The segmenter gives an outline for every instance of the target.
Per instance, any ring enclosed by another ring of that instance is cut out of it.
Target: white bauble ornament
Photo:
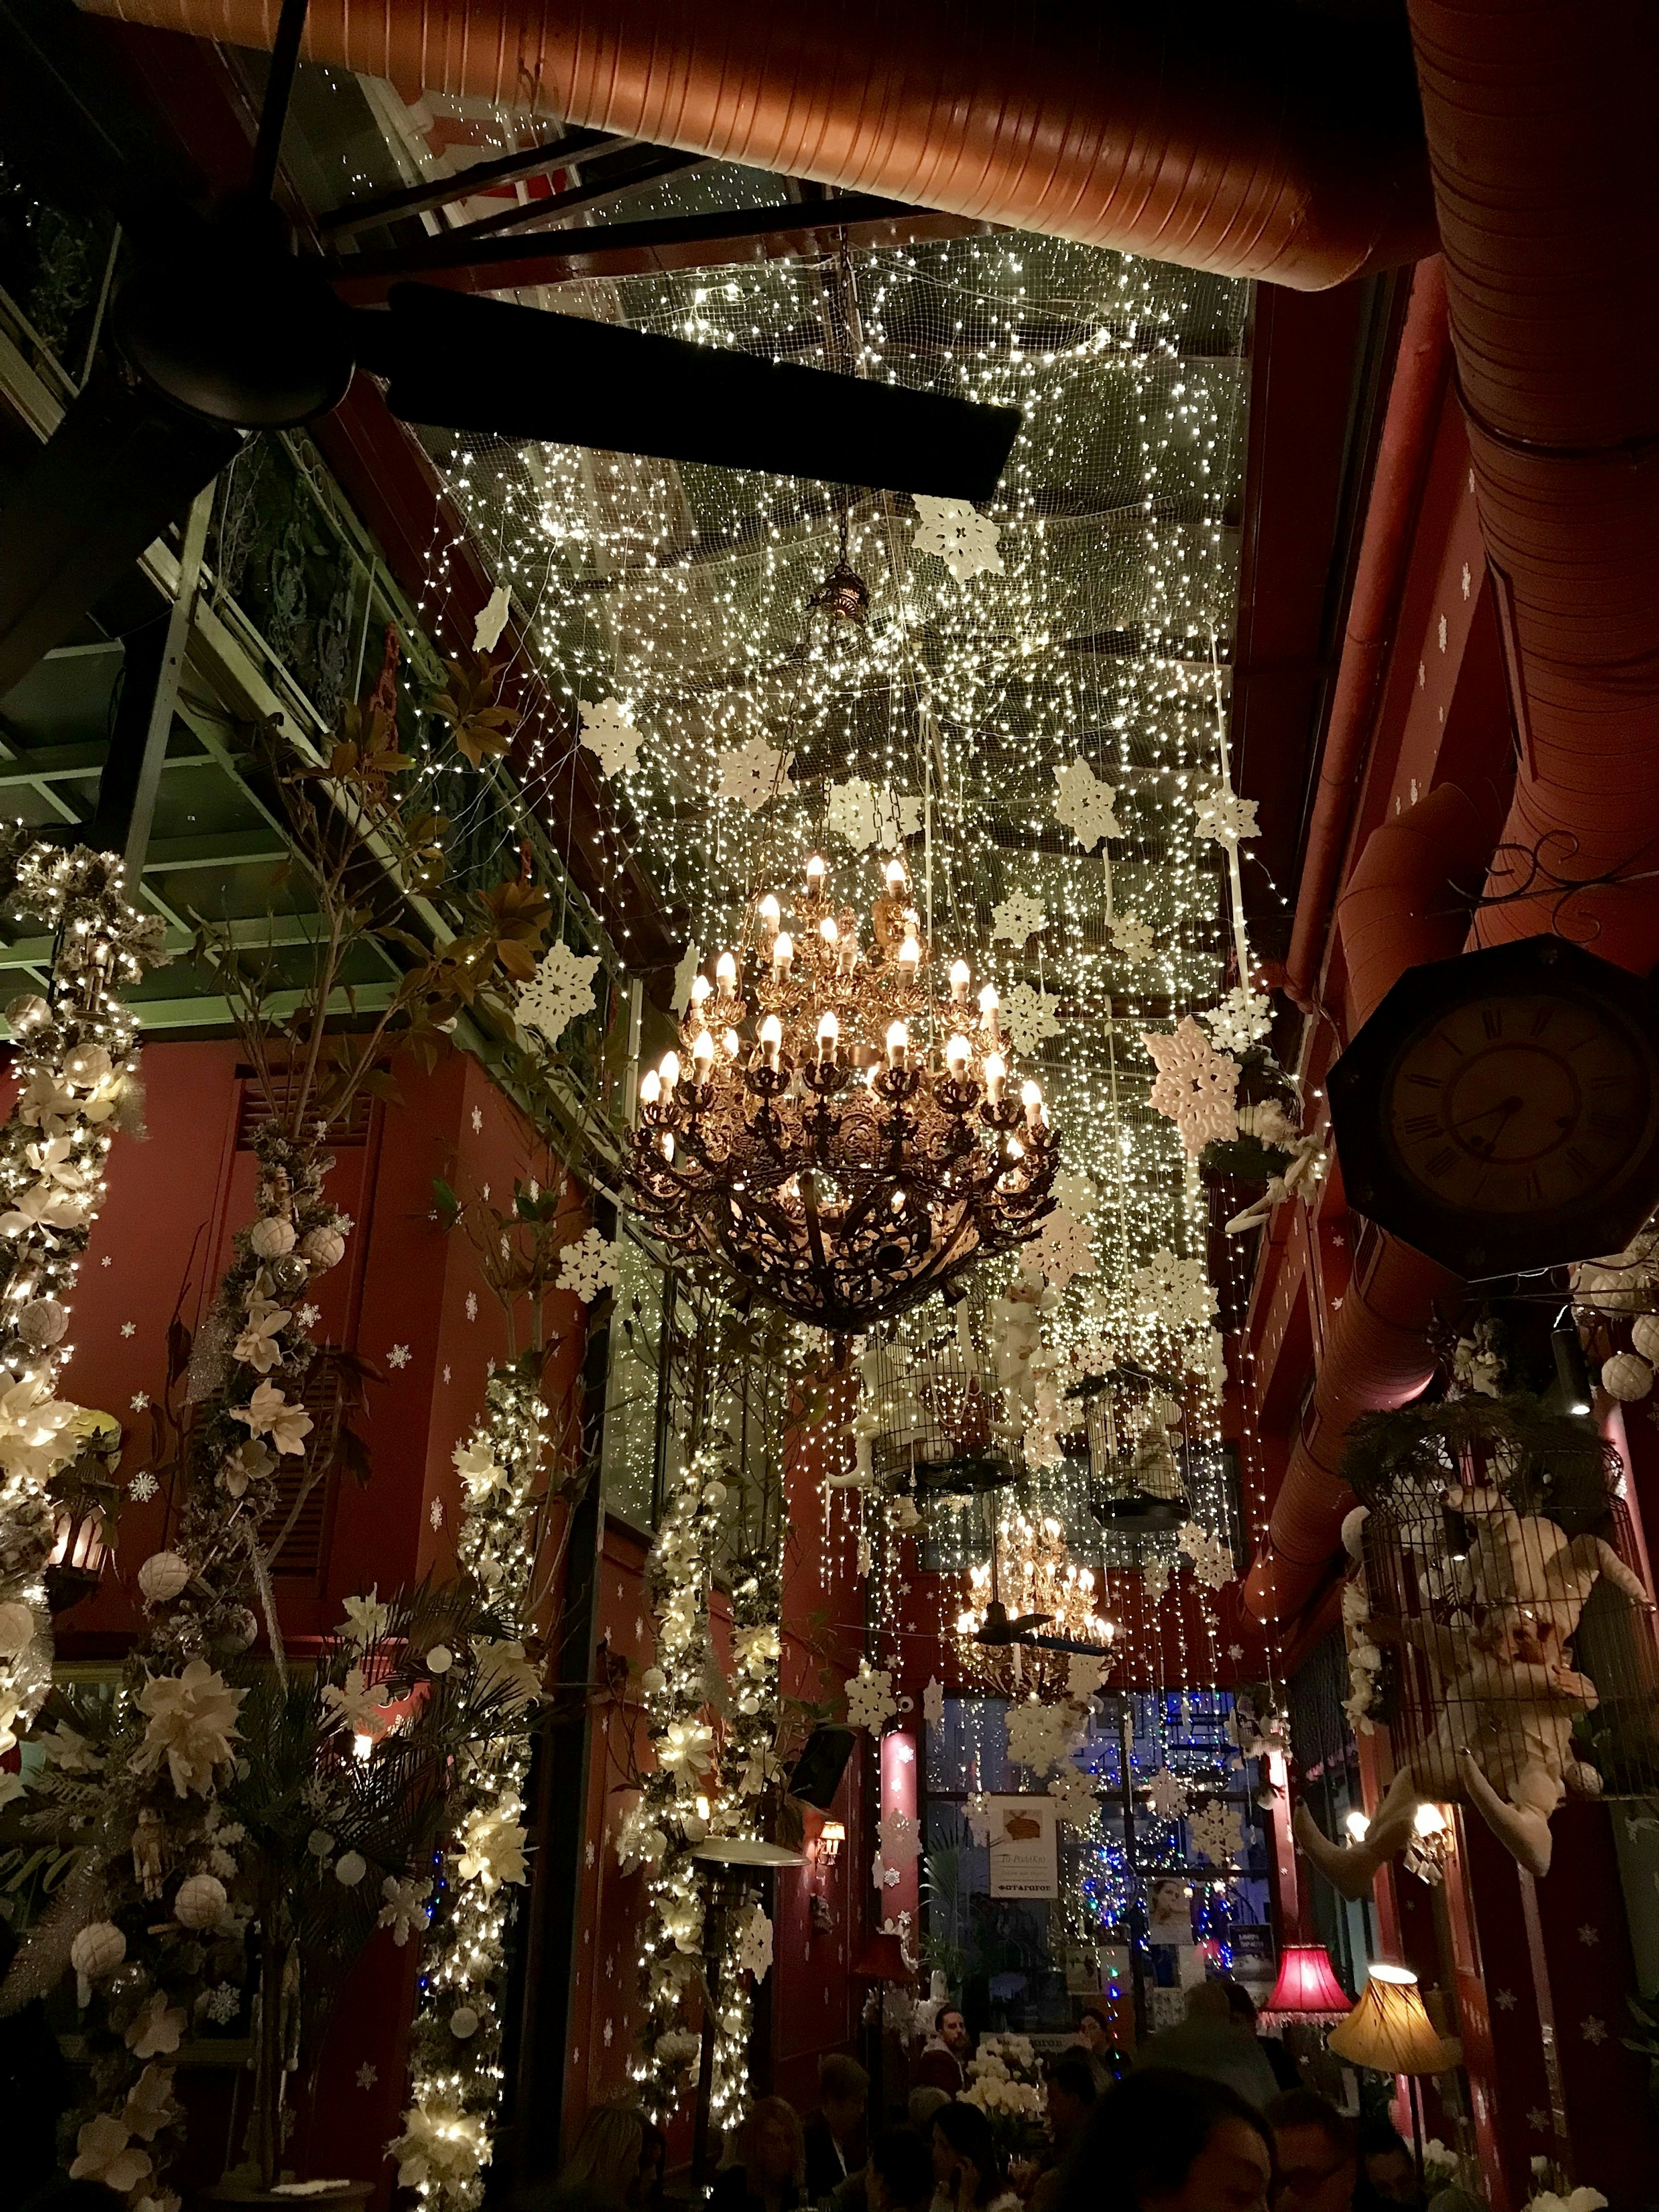
[[[1646,1360],[1634,1352],[1618,1352],[1603,1363],[1600,1377],[1601,1386],[1610,1395],[1622,1402],[1632,1402],[1645,1397],[1652,1389],[1655,1371]]]
[[[228,1901],[223,1882],[210,1874],[197,1874],[182,1881],[174,1900],[174,1917],[182,1927],[200,1930],[217,1928],[226,1917]]]
[[[257,1220],[249,1231],[250,1247],[255,1255],[263,1260],[272,1260],[284,1256],[295,1249],[295,1236],[292,1223],[284,1217],[270,1216]]]
[[[344,1886],[353,1887],[362,1880],[367,1871],[367,1862],[362,1855],[354,1850],[349,1850],[340,1855],[334,1865],[335,1878]]]
[[[94,1088],[112,1074],[112,1064],[108,1051],[100,1045],[82,1042],[66,1055],[64,1064],[65,1074],[70,1082],[82,1088]]]
[[[82,2008],[90,2002],[92,1982],[106,1978],[121,1966],[125,1958],[126,1939],[119,1927],[108,1920],[89,1923],[77,1932],[70,1945],[70,1961],[77,1976],[77,1997]]]
[[[26,1650],[35,1635],[35,1617],[30,1607],[21,1601],[13,1601],[0,1604],[0,1656],[11,1656]]]
[[[449,2025],[451,2033],[459,2040],[466,2040],[477,2033],[480,2023],[478,2013],[472,2007],[462,2004],[450,2015]]]
[[[333,1227],[322,1226],[310,1230],[296,1246],[299,1255],[308,1261],[315,1272],[325,1272],[337,1265],[343,1257],[346,1247],[344,1236]]]
[[[8,1002],[4,1009],[5,1018],[9,1028],[15,1033],[39,1026],[52,1020],[52,1010],[47,1001],[38,994],[22,994]]]
[[[179,1595],[191,1579],[191,1570],[186,1561],[175,1552],[163,1551],[153,1555],[141,1565],[137,1578],[143,1597],[153,1604],[167,1603]]]
[[[441,1675],[450,1670],[453,1664],[453,1654],[446,1645],[435,1644],[427,1652],[426,1663],[429,1672],[435,1675]]]
[[[1637,1317],[1632,1326],[1632,1340],[1634,1352],[1652,1364],[1659,1365],[1659,1314],[1643,1314]]]
[[[44,1350],[60,1342],[67,1332],[70,1319],[67,1309],[56,1298],[44,1297],[27,1302],[17,1315],[17,1329],[25,1344],[33,1350]]]
[[[1340,1541],[1345,1551],[1351,1559],[1360,1561],[1364,1555],[1364,1529],[1369,1516],[1369,1508],[1359,1506],[1352,1510],[1344,1517],[1340,1528]]]

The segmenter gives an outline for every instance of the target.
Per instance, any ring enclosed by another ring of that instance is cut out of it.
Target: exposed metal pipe
[[[747,0],[471,0],[439,9],[418,0],[312,0],[304,50],[308,57],[415,88],[461,94],[713,157],[1214,271],[1316,290],[1434,252],[1435,235],[1411,53],[1397,27],[1281,4],[1243,9],[1210,0],[1173,10],[1109,0],[1089,9],[1037,0],[846,0],[832,12]],[[275,38],[279,0],[89,0],[93,12],[266,50]]]

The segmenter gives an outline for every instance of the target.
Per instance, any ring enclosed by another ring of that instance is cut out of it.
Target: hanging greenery
[[[1544,1510],[1568,1528],[1593,1522],[1604,1516],[1620,1463],[1618,1453],[1587,1418],[1562,1413],[1538,1395],[1516,1391],[1496,1398],[1474,1393],[1463,1397],[1364,1414],[1352,1422],[1341,1465],[1341,1477],[1365,1504],[1380,1504],[1404,1485],[1437,1486],[1462,1480],[1460,1470],[1468,1455],[1483,1462],[1516,1509],[1526,1513]]]

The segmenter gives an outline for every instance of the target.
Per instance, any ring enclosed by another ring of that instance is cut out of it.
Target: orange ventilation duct
[[[735,162],[1224,274],[1316,290],[1434,251],[1432,212],[1410,52],[1392,27],[1345,21],[1299,7],[1069,8],[998,0],[848,0],[830,10],[766,0],[311,0],[304,52],[416,91],[463,94]],[[93,12],[259,49],[272,46],[280,0],[93,0]]]

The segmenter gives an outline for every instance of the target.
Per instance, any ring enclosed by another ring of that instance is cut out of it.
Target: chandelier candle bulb
[[[1006,1075],[1006,1064],[1000,1054],[994,1052],[987,1055],[983,1064],[983,1072],[988,1099],[992,1105],[1000,1104]]]
[[[1037,1127],[1042,1107],[1042,1090],[1035,1080],[1028,1079],[1022,1085],[1021,1098],[1029,1127]]]
[[[740,1052],[740,1039],[737,1030],[728,1027],[724,1033],[721,1042],[728,1060],[735,1062]]]
[[[735,995],[737,981],[737,966],[735,956],[728,951],[720,954],[716,964],[716,980],[723,994],[729,996]]]
[[[832,916],[826,915],[819,923],[819,936],[827,948],[835,948],[837,944],[839,933],[836,921]]]
[[[793,941],[787,933],[780,933],[775,940],[772,950],[774,981],[781,983],[787,980],[793,960],[794,951]]]
[[[779,1018],[775,1014],[767,1016],[761,1026],[759,1036],[765,1064],[769,1068],[776,1069],[779,1065],[782,1037],[782,1027]]]
[[[664,1055],[659,1072],[663,1089],[671,1097],[681,1078],[681,1065],[678,1054],[672,1049]]]
[[[965,960],[958,959],[952,963],[949,975],[952,1004],[960,1006],[967,1003],[970,985],[970,970]]]
[[[903,1023],[896,1021],[888,1029],[885,1040],[890,1066],[895,1068],[902,1068],[905,1066],[909,1040],[908,1029]]]
[[[805,879],[809,896],[818,896],[823,894],[827,883],[827,866],[822,856],[814,854],[808,858],[805,866]]]
[[[839,1024],[834,1012],[825,1012],[820,1018],[817,1026],[818,1058],[821,1064],[834,1060],[839,1036]]]
[[[705,1028],[699,1032],[693,1043],[691,1054],[696,1079],[700,1084],[708,1080],[715,1049],[715,1042],[712,1033]]]
[[[907,872],[902,860],[896,856],[886,863],[885,878],[890,896],[896,896],[907,887]]]
[[[966,1073],[971,1057],[972,1048],[968,1038],[958,1032],[950,1036],[945,1047],[946,1065],[954,1079],[961,1079]]]
[[[769,936],[775,936],[779,930],[781,922],[781,910],[780,904],[775,896],[769,893],[761,900],[758,911],[761,922],[765,933]]]
[[[982,1024],[987,1033],[994,1042],[1000,1041],[1000,998],[994,986],[988,983],[978,994]]]
[[[712,995],[714,988],[704,975],[699,973],[694,979],[690,988],[690,997],[692,1007],[701,1019],[702,1007]]]
[[[922,950],[920,941],[913,933],[908,932],[897,953],[897,963],[902,976],[908,981],[914,981],[921,963]]]
[[[641,1079],[639,1094],[641,1105],[653,1109],[658,1104],[661,1091],[661,1081],[656,1070],[649,1068]]]

